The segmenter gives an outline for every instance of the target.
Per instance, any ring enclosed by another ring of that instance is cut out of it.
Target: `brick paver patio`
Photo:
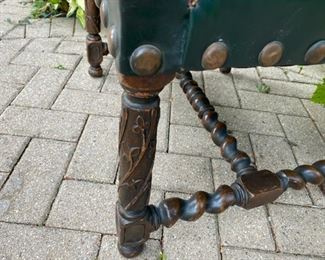
[[[62,18],[18,22],[30,13],[30,5],[17,0],[0,0],[0,259],[104,259],[120,259],[116,249],[114,206],[116,198],[117,150],[117,136],[121,89],[118,84],[115,67],[111,57],[105,57],[105,77],[93,80],[87,73],[84,38],[86,34],[75,20]],[[309,101],[317,83],[325,77],[325,65],[308,67],[234,69],[231,75],[223,75],[216,71],[195,74],[196,78],[240,142],[240,147],[251,154],[260,168],[278,170],[325,158],[325,108]],[[309,186],[303,192],[290,191],[272,204],[248,211],[233,207],[220,216],[205,215],[195,223],[178,222],[172,229],[162,229],[152,234],[144,253],[137,259],[158,259],[162,251],[168,260],[207,259],[271,259],[282,260],[325,259],[325,198],[316,187]],[[234,178],[226,163],[220,159],[220,153],[210,140],[209,134],[201,127],[175,80],[161,95],[162,113],[158,135],[158,152],[154,169],[152,202],[156,204],[161,198],[175,196],[188,197],[190,193],[198,190],[213,191],[219,184],[231,182]],[[269,95],[258,92],[256,86],[263,83],[271,87]]]

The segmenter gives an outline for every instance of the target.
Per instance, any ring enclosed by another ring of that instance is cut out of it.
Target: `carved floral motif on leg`
[[[159,96],[146,99],[131,97],[124,93],[120,125],[119,148],[120,162],[118,191],[119,195],[119,200],[117,206],[117,227],[119,238],[119,248],[122,254],[128,257],[133,256],[141,252],[143,244],[148,238],[152,229],[147,220],[148,209],[147,207],[150,196],[152,173],[152,169],[155,155],[157,130],[160,112],[159,107]]]

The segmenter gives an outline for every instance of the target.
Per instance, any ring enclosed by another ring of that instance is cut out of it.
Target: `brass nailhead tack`
[[[159,69],[161,65],[162,61],[162,57],[161,52],[158,48],[152,45],[143,45],[134,50],[134,51],[131,56],[130,61],[130,65],[132,69],[137,75],[142,76],[147,76],[155,74]]]
[[[284,49],[282,43],[277,41],[273,41],[273,42],[268,43],[262,50],[259,55],[259,61],[260,65],[265,66],[271,66],[275,65],[281,60],[283,53]]]
[[[322,62],[325,58],[325,40],[321,40],[323,41],[320,41],[311,46],[307,52],[306,53],[305,58],[305,62],[308,64],[318,64]]]
[[[222,67],[226,61],[228,56],[228,49],[225,43],[221,42],[214,42],[206,49],[202,57],[201,66],[205,69],[211,70]]]

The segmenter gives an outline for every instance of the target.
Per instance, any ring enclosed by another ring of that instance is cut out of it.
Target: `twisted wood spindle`
[[[160,225],[164,225],[166,227],[170,227],[174,225],[179,219],[186,221],[194,221],[201,217],[205,212],[213,214],[218,214],[224,212],[228,207],[236,204],[236,199],[234,190],[230,186],[222,185],[217,189],[215,193],[211,194],[207,193],[208,192],[199,191],[194,194],[187,200],[179,198],[171,198],[164,200],[156,207],[152,205],[150,206],[155,218],[152,222],[154,227],[154,230],[158,229]]]
[[[208,99],[202,90],[198,85],[196,81],[194,81],[190,72],[188,72],[179,75],[181,80],[180,85],[187,97],[187,98],[195,111],[198,112],[198,116],[206,130],[210,132],[212,139],[215,144],[221,148],[221,154],[225,160],[231,164],[231,169],[239,176],[255,169],[255,166],[251,165],[251,159],[245,152],[238,150],[237,145],[237,140],[232,136],[227,133],[227,129],[226,125],[218,120],[218,114],[210,103]]]
[[[186,221],[194,221],[201,217],[204,213],[218,214],[224,212],[229,206],[237,205],[247,209],[253,208],[270,203],[277,199],[287,188],[302,189],[309,183],[316,185],[320,185],[325,182],[325,160],[321,160],[311,165],[305,165],[299,166],[293,170],[281,170],[275,174],[267,170],[251,172],[241,176],[230,186],[222,185],[212,194],[201,191],[197,192],[187,200],[179,198],[171,198],[164,200],[157,206],[150,205],[147,209],[149,221],[152,226],[152,231],[157,229],[162,225],[166,227],[171,227],[180,219]]]
[[[325,160],[321,160],[317,162],[316,162],[312,165],[303,165],[299,166],[293,170],[282,170],[276,173],[282,181],[284,189],[286,189],[289,187],[298,190],[302,189],[307,185],[305,184],[310,183],[316,185],[324,185],[325,183]]]

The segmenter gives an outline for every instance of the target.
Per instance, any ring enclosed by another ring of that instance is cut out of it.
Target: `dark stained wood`
[[[102,63],[104,55],[108,55],[108,48],[106,43],[103,43],[99,34],[100,30],[100,14],[99,9],[96,5],[95,0],[85,0],[86,16],[86,29],[88,33],[86,40],[87,56],[90,66],[88,71],[91,76],[96,77],[100,77],[103,75],[103,71],[100,65]]]
[[[127,257],[132,257],[138,255],[143,249],[144,242],[149,238],[149,234],[153,231],[151,223],[148,219],[151,215],[148,206],[151,188],[152,170],[154,161],[156,148],[157,129],[160,113],[158,92],[162,90],[164,86],[172,80],[174,76],[167,76],[166,82],[159,80],[164,77],[158,77],[155,83],[151,77],[149,83],[143,78],[131,78],[120,75],[122,86],[128,91],[123,93],[122,102],[122,109],[120,122],[119,143],[119,155],[120,159],[118,192],[119,196],[116,209],[117,231],[119,242],[118,246],[121,254]],[[137,96],[138,88],[142,89],[143,94]]]

